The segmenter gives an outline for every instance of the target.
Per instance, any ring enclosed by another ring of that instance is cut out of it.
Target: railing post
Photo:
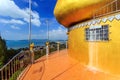
[[[49,54],[49,42],[46,42],[46,56],[50,55]]]
[[[61,50],[60,49],[59,46],[60,48],[60,42],[57,42],[57,51]]]
[[[66,41],[66,50],[68,47],[68,41]]]

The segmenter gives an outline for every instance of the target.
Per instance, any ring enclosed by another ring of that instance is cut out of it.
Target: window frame
[[[105,25],[101,25],[97,27],[96,26],[92,26],[92,29],[91,27],[87,28],[85,28],[85,40],[88,41],[93,41],[91,42],[100,41],[109,41],[109,25],[107,24]]]

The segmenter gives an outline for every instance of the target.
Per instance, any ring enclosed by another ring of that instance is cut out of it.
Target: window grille
[[[92,28],[90,27],[91,28],[86,28],[85,31],[86,40],[89,41],[108,41],[109,39],[109,32],[108,25],[103,25],[98,27],[94,26]]]

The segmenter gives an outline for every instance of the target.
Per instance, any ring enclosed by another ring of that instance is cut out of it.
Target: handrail
[[[20,51],[19,53],[15,55],[11,60],[10,58],[10,61],[3,66],[0,70],[0,71],[6,67],[10,62],[20,54],[24,51]]]
[[[29,64],[30,60],[30,54],[28,54],[28,53],[24,51],[20,51],[19,53],[14,56],[11,60],[0,69],[0,80],[9,80],[10,79],[15,80],[18,76],[19,74],[24,68],[25,67]]]
[[[100,8],[93,12],[93,18],[96,18],[104,16],[110,14],[118,12],[120,12],[120,5],[119,7],[120,0],[115,0],[111,2]]]

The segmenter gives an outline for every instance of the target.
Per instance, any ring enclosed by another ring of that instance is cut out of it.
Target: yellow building
[[[54,11],[55,16],[59,23],[60,23],[65,26],[68,30],[69,34],[68,35],[68,47],[69,55],[78,60],[82,63],[81,64],[85,65],[89,67],[95,68],[101,71],[103,71],[111,74],[120,75],[120,0],[58,0]]]

